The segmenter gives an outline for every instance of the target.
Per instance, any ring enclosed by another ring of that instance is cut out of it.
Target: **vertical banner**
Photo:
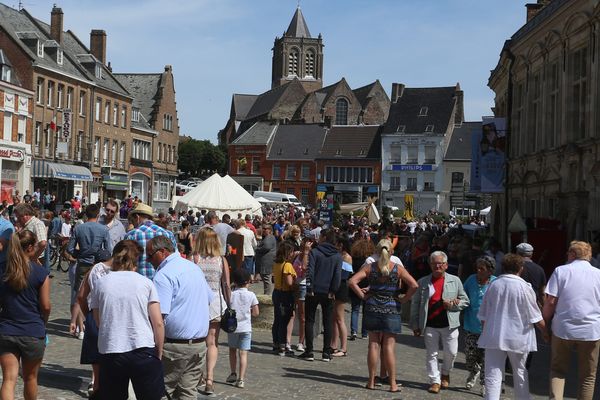
[[[482,122],[482,127],[480,131],[473,132],[471,145],[472,151],[472,160],[471,173],[470,192],[489,193],[500,193],[504,191],[505,170],[506,128],[506,120],[502,118],[483,117]]]
[[[408,194],[404,196],[404,205],[405,203],[403,219],[404,218],[410,221],[414,219],[414,197],[412,194]]]
[[[65,109],[62,114],[63,118],[62,131],[62,141],[68,142],[71,138],[71,129],[72,117],[72,113],[70,109]]]

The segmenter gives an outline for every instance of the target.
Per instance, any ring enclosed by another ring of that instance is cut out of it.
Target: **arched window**
[[[294,48],[295,49],[291,49],[288,58],[288,76],[298,76],[299,74],[299,54],[298,50]]]
[[[341,98],[336,101],[336,113],[335,124],[338,125],[347,125],[348,123],[348,101],[345,99]]]
[[[315,75],[315,54],[313,50],[308,50],[305,57],[305,76],[314,77]]]

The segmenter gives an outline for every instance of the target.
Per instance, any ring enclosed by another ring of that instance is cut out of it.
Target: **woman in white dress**
[[[218,340],[220,329],[220,321],[223,313],[229,302],[231,292],[229,282],[229,266],[226,260],[221,253],[221,245],[218,237],[215,231],[210,228],[204,228],[199,231],[197,236],[194,241],[193,258],[194,262],[201,268],[205,275],[207,283],[215,295],[213,300],[209,306],[209,318],[210,322],[208,335],[206,339],[207,350],[206,361],[207,368],[206,381],[204,392],[210,394],[214,393],[214,386],[213,375],[218,356]]]

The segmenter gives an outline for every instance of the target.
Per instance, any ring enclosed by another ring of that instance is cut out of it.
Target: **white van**
[[[291,204],[295,206],[301,206],[300,201],[293,195],[284,193],[263,191],[255,191],[253,194],[254,198],[263,198],[271,202],[282,204]]]

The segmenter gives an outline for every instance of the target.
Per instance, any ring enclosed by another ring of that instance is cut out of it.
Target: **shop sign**
[[[420,165],[406,164],[392,164],[392,170],[395,171],[433,171],[434,167],[433,165],[427,164]]]
[[[62,134],[63,140],[66,141],[70,140],[71,134],[71,130],[72,114],[71,110],[64,110],[63,113],[63,117]]]
[[[3,158],[22,162],[24,160],[24,156],[25,154],[23,150],[0,148],[0,158]]]

